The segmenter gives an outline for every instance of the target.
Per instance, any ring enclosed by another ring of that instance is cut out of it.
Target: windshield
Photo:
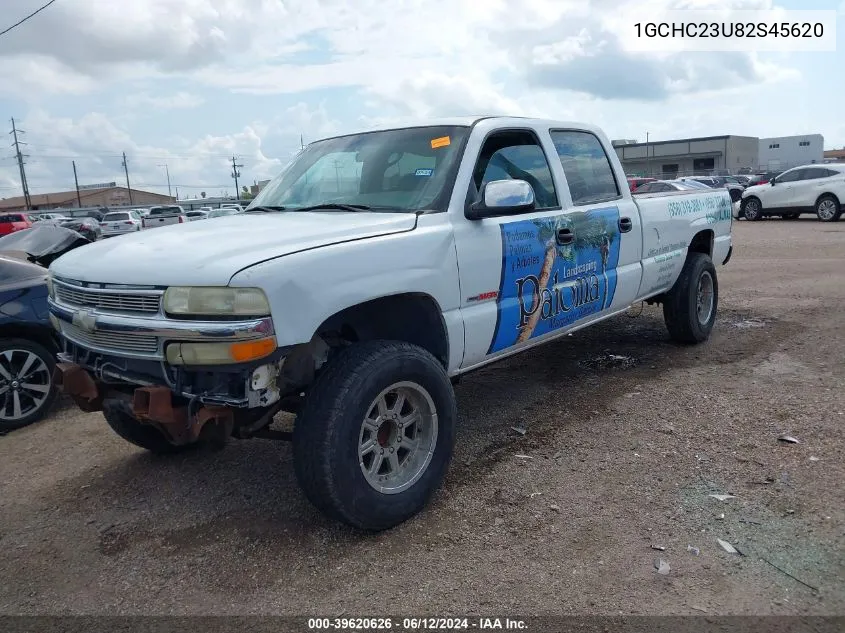
[[[361,205],[394,211],[445,210],[448,203],[448,186],[459,163],[459,153],[469,128],[454,126],[439,126],[401,129],[366,133],[333,138],[313,143],[296,156],[283,172],[262,190],[247,209],[263,206],[273,207],[282,206],[289,210],[325,204]]]

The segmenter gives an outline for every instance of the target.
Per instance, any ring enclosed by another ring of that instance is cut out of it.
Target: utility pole
[[[645,174],[649,177],[651,176],[650,159],[649,133],[648,131],[647,133],[646,149],[647,155],[647,174]]]
[[[232,158],[232,176],[235,181],[235,198],[237,201],[240,197],[240,191],[238,185],[238,179],[241,175],[237,168],[243,167],[243,164],[237,164],[235,155]]]
[[[78,204],[78,208],[82,207],[81,203],[81,199],[78,181],[77,172],[75,161],[72,161],[74,176],[76,191]]]
[[[339,175],[340,161],[338,160],[334,160],[333,162],[336,172],[336,184],[337,192],[340,193],[340,179]]]
[[[20,142],[18,139],[18,131],[15,124],[14,118],[11,119],[12,127],[11,135],[13,135],[15,152],[19,168],[21,180],[21,184],[27,212],[31,209],[31,199],[26,178],[24,166],[24,157],[20,151],[20,145],[25,143]],[[24,133],[21,129],[20,133]]]
[[[134,204],[133,201],[128,172],[128,166],[125,152],[123,152],[123,160],[122,165],[124,168],[126,178],[126,182],[129,198],[130,205]]]
[[[168,188],[168,196],[172,198],[171,186],[169,174],[169,169],[167,164],[166,163],[162,165],[157,165],[160,167],[164,167],[166,171],[167,180]]]

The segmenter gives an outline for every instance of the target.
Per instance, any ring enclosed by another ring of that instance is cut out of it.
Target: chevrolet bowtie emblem
[[[96,317],[87,311],[78,311],[74,313],[73,320],[73,324],[87,332],[91,333],[96,330]]]

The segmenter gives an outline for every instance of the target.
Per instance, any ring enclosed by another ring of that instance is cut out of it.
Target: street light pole
[[[650,159],[649,132],[648,131],[647,134],[646,148],[647,156],[647,176],[649,177],[651,176]]]

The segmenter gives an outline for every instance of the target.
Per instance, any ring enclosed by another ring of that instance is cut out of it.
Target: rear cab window
[[[620,189],[607,154],[598,138],[590,132],[571,130],[551,130],[550,134],[565,174],[573,205],[577,206],[593,204],[619,199],[621,195]]]

